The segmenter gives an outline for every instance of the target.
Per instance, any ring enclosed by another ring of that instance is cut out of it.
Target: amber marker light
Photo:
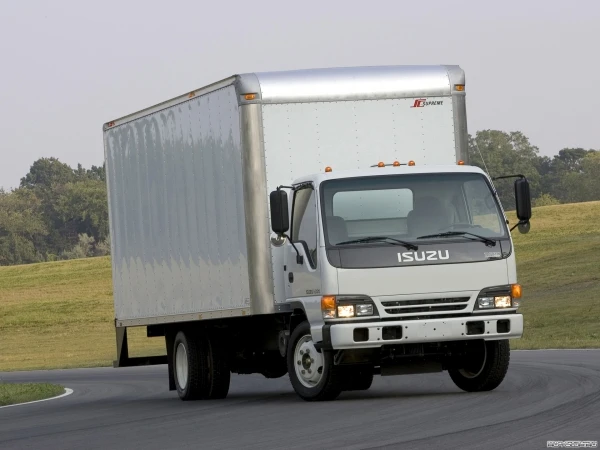
[[[321,300],[321,305],[322,315],[324,319],[336,318],[336,296],[323,296]]]
[[[511,287],[511,296],[513,299],[516,298],[518,299],[522,297],[522,286],[519,284],[512,284]]]

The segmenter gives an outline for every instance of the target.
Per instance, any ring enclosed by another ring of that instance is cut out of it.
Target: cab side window
[[[310,186],[296,191],[294,198],[292,216],[292,241],[306,244],[305,250],[308,254],[309,262],[313,268],[317,268],[317,262],[316,258],[317,254],[317,209],[315,192]]]

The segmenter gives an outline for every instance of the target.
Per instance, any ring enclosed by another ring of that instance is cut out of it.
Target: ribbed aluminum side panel
[[[115,127],[105,132],[105,145],[109,195],[113,259],[114,297],[116,318],[124,320],[215,311],[249,307],[250,300],[243,196],[242,157],[238,103],[234,87],[229,86]]]

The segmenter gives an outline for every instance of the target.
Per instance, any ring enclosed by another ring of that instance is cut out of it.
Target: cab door
[[[319,220],[317,194],[312,184],[308,184],[294,191],[292,204],[290,237],[294,245],[286,241],[285,258],[285,272],[286,298],[293,298],[320,295],[321,289],[321,281],[318,258],[319,226]],[[298,260],[296,248],[302,257],[301,264]]]

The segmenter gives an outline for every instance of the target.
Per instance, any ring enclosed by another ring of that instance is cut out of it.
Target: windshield
[[[367,242],[382,245],[389,241],[374,238],[392,238],[420,245],[432,240],[475,240],[478,236],[495,240],[508,236],[504,219],[488,183],[483,175],[474,173],[457,173],[399,175],[330,180],[323,183],[321,190],[325,233],[327,245],[363,245]],[[443,236],[430,236],[442,233],[448,233]],[[351,242],[355,240],[364,240],[365,242]]]

